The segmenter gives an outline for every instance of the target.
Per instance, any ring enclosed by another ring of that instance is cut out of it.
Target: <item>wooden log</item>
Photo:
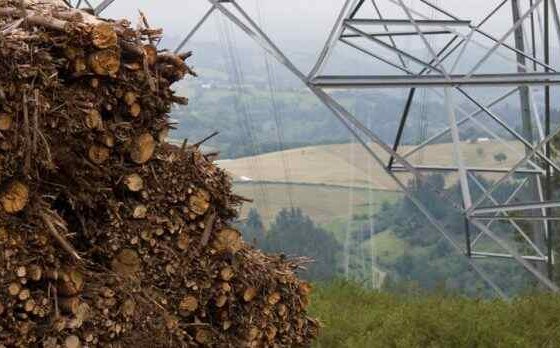
[[[80,271],[73,269],[65,269],[60,273],[58,286],[57,287],[58,293],[63,296],[70,297],[79,295],[82,291],[85,285],[85,281],[83,275]]]
[[[34,311],[36,307],[36,303],[34,299],[32,298],[31,298],[27,300],[24,305],[24,311],[28,313],[30,313]]]
[[[78,313],[81,303],[80,299],[77,297],[72,297],[68,298],[60,298],[58,303],[61,310],[64,314],[76,315]]]
[[[96,110],[90,110],[86,115],[85,122],[86,126],[90,129],[98,130],[102,130],[103,128],[103,122],[101,114]]]
[[[126,299],[128,300],[125,300],[121,307],[121,312],[125,317],[129,317],[129,318],[133,316],[136,310],[136,306],[135,302],[131,299]]]
[[[90,147],[88,151],[88,157],[90,161],[97,165],[100,165],[107,161],[110,157],[111,153],[111,151],[108,147],[100,145],[95,144]]]
[[[125,103],[129,106],[131,106],[137,102],[138,97],[136,93],[134,92],[129,91],[124,94],[124,99]]]
[[[0,201],[5,212],[9,214],[15,214],[21,212],[27,206],[29,199],[29,189],[27,185],[22,182],[16,180],[11,182],[0,194]]]
[[[92,39],[93,43],[96,47],[100,49],[104,49],[113,47],[117,46],[118,42],[118,37],[113,25],[109,23],[102,22],[94,26],[92,33]]]
[[[31,295],[31,293],[29,289],[22,289],[17,296],[20,301],[25,301],[29,299]]]
[[[117,50],[113,49],[105,49],[92,53],[88,58],[88,62],[89,66],[95,74],[103,76],[116,76],[116,75],[120,69],[121,57]]]
[[[131,192],[138,192],[144,189],[144,182],[141,176],[135,173],[132,174],[128,175],[124,178],[123,182],[127,189]]]
[[[130,154],[130,156],[133,162],[137,164],[143,164],[149,161],[152,157],[156,147],[156,143],[152,135],[148,133],[145,133],[137,138],[134,142]]]
[[[286,305],[284,304],[279,304],[277,307],[277,312],[279,316],[283,318],[287,315],[288,311],[288,309]]]
[[[145,219],[147,215],[148,209],[145,205],[140,205],[142,204],[135,206],[133,210],[133,218],[138,220]]]
[[[64,341],[64,348],[81,348],[82,346],[81,342],[78,336],[74,335],[73,335],[66,337],[66,339]]]
[[[137,252],[131,249],[124,249],[111,261],[111,269],[117,274],[124,277],[132,278],[136,278],[139,271],[140,271],[141,261],[139,256]]]
[[[251,302],[257,295],[258,290],[254,287],[249,287],[244,291],[243,296],[243,298],[245,302]]]
[[[138,103],[134,103],[129,107],[129,111],[130,115],[134,118],[138,118],[140,115],[142,111],[141,105]]]
[[[205,190],[199,189],[195,194],[189,197],[189,209],[193,212],[198,215],[204,215],[208,210],[210,206],[210,194]]]
[[[13,121],[12,120],[12,116],[6,113],[0,113],[0,131],[7,131],[11,129]]]
[[[196,342],[203,345],[207,345],[211,342],[212,338],[212,333],[210,330],[204,329],[197,329],[195,337]]]
[[[13,297],[18,296],[21,291],[21,285],[18,283],[12,282],[8,287],[8,294]]]
[[[137,252],[133,250],[129,249],[123,249],[117,256],[117,260],[121,263],[128,266],[136,266],[140,265],[141,260]]]
[[[233,268],[228,266],[228,267],[223,268],[220,272],[221,279],[227,282],[229,281],[234,277],[235,273],[233,269]]]
[[[188,249],[190,244],[190,239],[187,233],[181,233],[178,238],[177,242],[177,246],[180,250],[184,251]]]
[[[27,274],[27,268],[24,266],[19,266],[16,270],[16,274],[18,278],[25,278]]]
[[[228,297],[224,295],[220,295],[216,300],[216,307],[220,308],[224,307],[227,302]]]
[[[79,76],[84,74],[87,70],[87,63],[84,57],[77,57],[74,61],[73,59],[73,64],[74,72]]]
[[[227,228],[220,231],[216,234],[215,238],[212,243],[212,247],[217,251],[221,253],[227,252],[233,254],[237,253],[242,247],[242,240],[240,232],[231,228]]]
[[[269,304],[273,306],[279,303],[281,299],[281,294],[278,292],[274,292],[268,296],[267,301]]]
[[[43,274],[41,267],[37,265],[30,265],[28,273],[29,275],[29,279],[35,282],[37,282],[41,280],[42,278],[42,272]]]
[[[107,132],[106,133],[100,134],[98,137],[98,141],[106,147],[110,149],[114,147],[115,145],[115,138],[111,133]]]
[[[179,305],[179,310],[188,314],[195,312],[198,308],[199,304],[197,298],[193,296],[185,296],[181,301]]]
[[[9,236],[8,231],[5,227],[1,226],[0,227],[0,245],[2,245],[8,242]]]
[[[273,342],[277,335],[278,331],[278,330],[275,326],[271,325],[268,325],[266,331],[266,335],[269,342]]]

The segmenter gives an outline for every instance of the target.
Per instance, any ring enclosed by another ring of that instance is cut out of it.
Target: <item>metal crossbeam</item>
[[[355,25],[389,25],[408,26],[413,25],[411,21],[407,19],[375,19],[355,18],[353,19],[347,19],[343,22],[346,24]],[[422,26],[434,26],[438,27],[453,26],[469,26],[472,21],[451,20],[417,20],[416,23]]]
[[[367,33],[368,36],[379,37],[391,36],[389,37],[397,36],[414,36],[418,33],[414,31],[394,31],[392,32],[379,32]],[[445,30],[434,30],[432,31],[423,31],[424,35],[435,35],[452,34],[452,32]],[[355,34],[342,34],[340,38],[354,38],[361,37],[361,35]]]
[[[560,207],[560,201],[556,201],[552,202],[537,202],[517,204],[503,205],[499,206],[499,205],[488,207],[482,207],[475,209],[472,213],[473,216],[492,213],[501,212],[514,212],[532,210],[537,210],[551,208],[556,208]]]
[[[458,172],[459,168],[456,166],[430,165],[415,165],[415,167],[418,171],[433,172]],[[480,173],[507,173],[509,170],[509,168],[475,167],[471,167],[467,166],[465,169],[469,172]],[[545,172],[541,170],[531,169],[521,169],[516,173],[521,174],[528,174],[532,175],[536,174],[543,175]],[[406,172],[406,169],[404,167],[397,165],[390,166],[394,172]]]
[[[333,75],[317,76],[310,81],[314,86],[325,88],[377,88],[446,87],[469,86],[500,86],[541,85],[556,85],[560,84],[560,73],[527,73],[523,74],[515,73],[509,74],[497,74],[463,75],[451,75],[449,79],[443,76],[430,75],[416,76],[387,75],[363,76],[349,76]]]

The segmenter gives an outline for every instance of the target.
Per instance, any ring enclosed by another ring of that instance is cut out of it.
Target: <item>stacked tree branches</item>
[[[168,114],[173,103],[185,104],[187,100],[172,93],[171,85],[192,72],[184,62],[190,54],[177,55],[157,50],[154,44],[161,36],[160,30],[150,28],[144,17],[142,27],[134,30],[127,21],[105,21],[52,0],[48,1],[0,1],[0,347],[76,347],[87,346],[128,347],[136,344],[145,347],[178,347],[185,346],[261,347],[308,346],[317,333],[317,323],[305,315],[311,286],[295,277],[300,261],[265,255],[243,243],[239,232],[229,225],[243,199],[231,193],[231,180],[192,144],[177,148],[164,143],[171,126]]]

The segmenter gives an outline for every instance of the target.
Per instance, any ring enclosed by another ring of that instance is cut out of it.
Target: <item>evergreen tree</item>
[[[314,261],[302,275],[311,280],[325,280],[334,277],[338,268],[337,258],[340,248],[339,244],[333,236],[318,226],[298,208],[284,209],[278,213],[274,222],[271,226],[263,245],[263,249],[269,252],[280,252],[290,256],[304,256],[312,258]]]
[[[265,228],[260,215],[257,209],[251,207],[246,221],[241,228],[243,235],[245,241],[252,244],[257,247],[261,247],[265,237]]]

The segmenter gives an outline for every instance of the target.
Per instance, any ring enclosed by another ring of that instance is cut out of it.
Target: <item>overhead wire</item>
[[[275,87],[278,86],[278,82],[274,67],[270,62],[269,57],[269,53],[265,51],[264,54],[264,60],[267,77],[267,83],[275,125],[278,144],[278,148],[282,162],[284,174],[284,179],[287,186],[287,195],[289,200],[290,208],[294,210],[293,187],[290,162],[285,153],[286,148],[284,134],[283,115],[281,107],[277,101],[276,92],[277,92]],[[256,1],[257,19],[260,25],[263,29],[266,28],[259,1]]]
[[[228,64],[230,78],[235,90],[236,96],[234,99],[234,107],[237,114],[241,116],[241,127],[244,133],[245,144],[249,146],[252,152],[250,159],[251,172],[256,174],[258,190],[254,190],[260,194],[264,212],[270,217],[270,208],[266,191],[266,185],[262,179],[262,172],[258,156],[260,152],[253,127],[254,123],[244,99],[246,92],[244,82],[244,75],[239,62],[239,58],[234,47],[238,47],[234,42],[232,31],[228,25],[232,25],[223,19],[218,23],[220,42],[226,55],[226,64]]]

